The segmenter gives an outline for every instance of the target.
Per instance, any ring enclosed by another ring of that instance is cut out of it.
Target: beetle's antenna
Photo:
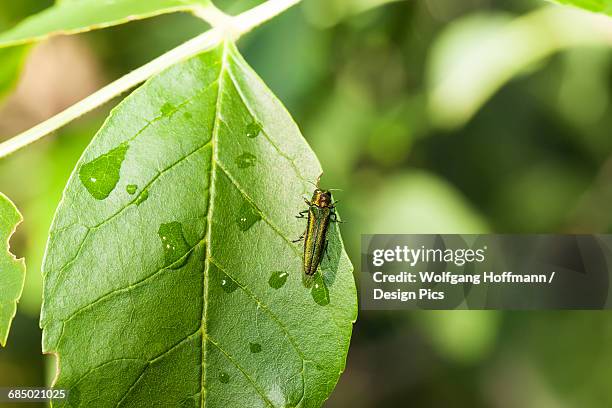
[[[318,177],[316,181],[316,183],[314,183],[308,180],[304,180],[306,181],[310,184],[314,186],[317,190],[319,188],[320,180],[323,174],[322,172]]]
[[[342,189],[328,189],[328,191],[345,191]]]
[[[319,188],[320,182],[321,177],[323,176],[323,172],[320,172],[322,173],[318,176],[316,184],[316,187]]]

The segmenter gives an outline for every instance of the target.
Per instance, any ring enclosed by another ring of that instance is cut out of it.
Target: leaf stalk
[[[295,5],[302,0],[270,0],[236,16],[230,16],[214,7],[205,7],[197,10],[193,13],[212,25],[211,29],[193,38],[107,85],[61,112],[37,125],[11,138],[0,144],[0,158],[4,158],[55,131],[83,115],[97,108],[173,65],[212,48],[225,40],[235,41],[243,35]]]

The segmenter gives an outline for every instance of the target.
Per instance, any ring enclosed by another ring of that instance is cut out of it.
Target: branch
[[[300,2],[302,0],[270,0],[237,16],[229,16],[224,14],[216,8],[208,7],[200,9],[195,14],[213,25],[213,28],[175,48],[111,83],[56,115],[20,134],[0,144],[0,158],[5,157],[55,131],[88,112],[104,104],[119,95],[129,90],[173,65],[214,47],[224,40],[228,38],[234,41],[260,25]]]

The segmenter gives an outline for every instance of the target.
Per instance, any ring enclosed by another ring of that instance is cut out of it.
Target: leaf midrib
[[[208,341],[214,345],[245,377],[267,405],[274,408],[274,405],[259,388],[254,380],[221,346],[218,342],[213,340],[208,334],[206,329],[207,323],[209,284],[210,267],[212,263],[211,245],[211,241],[213,222],[215,191],[217,172],[217,165],[226,175],[227,173],[218,159],[217,150],[219,130],[220,123],[222,122],[221,115],[225,80],[224,75],[229,72],[227,69],[229,44],[224,41],[219,74],[217,81],[218,86],[213,129],[210,143],[211,145],[211,166],[209,188],[209,199],[208,212],[206,217],[207,227],[206,243],[205,266],[203,277],[203,306],[201,326],[202,348],[201,393],[201,408],[206,407],[206,354]],[[275,230],[280,236],[285,237],[280,232]],[[235,184],[234,180],[231,181]]]
[[[215,342],[208,335],[206,330],[207,322],[207,317],[209,278],[210,265],[214,264],[242,289],[249,297],[266,311],[285,334],[302,363],[303,394],[297,406],[301,406],[306,390],[306,385],[304,375],[304,363],[313,363],[318,366],[316,361],[306,358],[302,350],[298,347],[289,330],[278,317],[261,302],[256,295],[247,290],[242,283],[238,281],[216,262],[211,253],[211,239],[214,209],[215,187],[219,170],[223,173],[245,199],[249,202],[270,228],[284,240],[297,258],[301,260],[301,253],[282,232],[253,201],[225,167],[223,163],[219,158],[217,150],[220,124],[224,122],[221,114],[223,101],[223,95],[227,80],[234,83],[238,94],[252,118],[256,121],[256,117],[248,105],[247,101],[231,71],[228,67],[228,60],[231,47],[224,42],[219,73],[217,80],[218,87],[213,128],[211,140],[211,163],[209,204],[207,216],[207,228],[205,269],[203,279],[203,307],[201,327],[202,339],[202,367],[201,390],[201,406],[205,408],[206,396],[206,344],[207,340],[211,341],[245,376],[255,390],[269,406],[274,407],[274,405],[258,387],[256,383],[244,369]],[[294,160],[279,148],[280,147],[261,129],[266,139],[282,157],[289,161],[298,178],[305,180],[295,165]],[[336,323],[331,314],[329,320]]]
[[[205,263],[205,269],[203,275],[203,289],[202,318],[200,327],[202,340],[201,351],[201,357],[202,361],[201,366],[201,408],[205,408],[206,394],[206,365],[207,333],[208,291],[211,253],[212,217],[214,210],[214,203],[216,179],[217,147],[220,118],[224,81],[223,77],[227,62],[227,51],[228,47],[226,42],[224,42],[219,73],[217,80],[217,100],[216,100],[214,121],[211,139],[211,169],[209,183],[209,198],[207,220]]]

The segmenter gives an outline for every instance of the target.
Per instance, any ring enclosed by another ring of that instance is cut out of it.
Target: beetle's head
[[[327,207],[331,205],[332,203],[332,196],[330,191],[317,188],[314,192],[313,196],[312,203],[320,207]]]

